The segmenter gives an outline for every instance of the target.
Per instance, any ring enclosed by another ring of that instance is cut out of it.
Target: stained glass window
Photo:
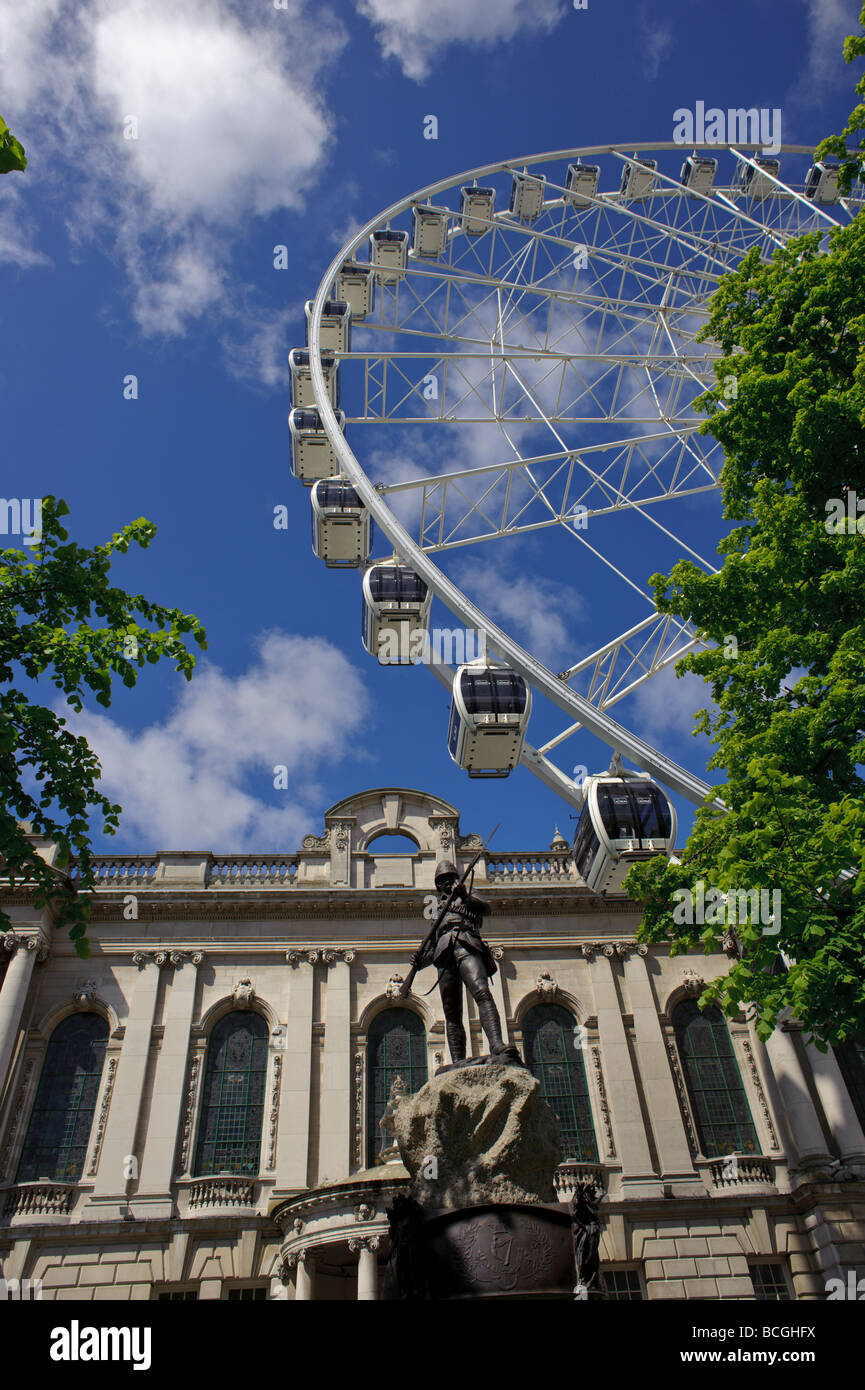
[[[49,1042],[17,1175],[18,1183],[43,1179],[70,1183],[78,1181],[83,1170],[101,1078],[109,1029],[106,1020],[99,1014],[90,1012],[73,1014],[58,1025]]]
[[[373,1164],[390,1141],[381,1131],[379,1124],[389,1099],[393,1083],[399,1076],[405,1084],[406,1093],[413,1093],[426,1083],[428,1074],[425,1028],[421,1019],[411,1010],[403,1008],[386,1009],[376,1016],[369,1030],[368,1055],[367,1148],[369,1165]]]
[[[214,1027],[209,1042],[195,1170],[196,1175],[219,1173],[245,1174],[258,1173],[268,1052],[268,1030],[264,1019],[253,1011],[237,1011],[224,1016]]]
[[[682,1066],[694,1116],[701,1152],[707,1157],[759,1152],[758,1141],[726,1022],[720,1010],[713,1006],[701,1012],[694,1000],[679,1003],[673,1014],[673,1022]]]
[[[531,1008],[524,1023],[525,1059],[532,1073],[541,1081],[542,1095],[560,1119],[562,1161],[598,1162],[598,1155],[582,1049],[574,1046],[578,1040],[573,1016],[563,1007],[553,1004],[541,1004]]]
[[[865,1130],[865,1040],[856,1038],[834,1047],[834,1053],[861,1125]]]

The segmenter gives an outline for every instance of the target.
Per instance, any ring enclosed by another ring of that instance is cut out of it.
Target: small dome
[[[568,849],[568,843],[562,835],[556,824],[553,840],[550,846],[551,850],[564,850]]]

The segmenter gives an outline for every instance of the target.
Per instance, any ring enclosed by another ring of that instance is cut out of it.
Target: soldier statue
[[[412,973],[401,992],[407,996],[415,972],[433,964],[438,970],[438,981],[446,1022],[446,1034],[452,1063],[457,1066],[466,1061],[466,1033],[463,1023],[463,983],[468,988],[477,1005],[481,1023],[488,1042],[491,1056],[503,1062],[522,1064],[517,1049],[503,1042],[499,1014],[489,988],[490,977],[496,973],[497,967],[490,948],[480,935],[482,919],[490,913],[490,904],[465,887],[454,864],[448,860],[443,860],[435,868],[435,885],[438,897],[438,912],[435,926],[412,959]]]

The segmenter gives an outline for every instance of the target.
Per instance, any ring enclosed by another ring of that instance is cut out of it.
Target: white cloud
[[[646,77],[650,80],[657,78],[662,63],[673,45],[673,30],[668,21],[650,19],[643,8],[639,17],[640,42],[642,46]]]
[[[627,726],[637,728],[648,741],[657,744],[657,735],[673,735],[683,738],[693,734],[695,713],[700,709],[713,707],[711,688],[702,678],[692,673],[677,678],[673,666],[669,666],[648,680],[610,713]]]
[[[232,679],[212,665],[202,666],[181,692],[175,710],[164,723],[131,733],[105,714],[87,712],[67,719],[71,729],[85,737],[103,764],[102,790],[124,807],[120,825],[124,837],[155,847],[291,849],[320,816],[316,779],[327,766],[352,756],[362,757],[357,740],[368,719],[370,704],[360,673],[327,640],[270,632],[258,638],[256,659],[245,673]],[[289,790],[273,791],[274,768],[282,764],[288,769]]]
[[[844,76],[845,66],[842,51],[844,39],[849,34],[858,32],[861,0],[804,0],[808,27],[807,64],[791,94],[793,98],[814,106],[832,85],[833,89]],[[855,102],[853,68],[850,68],[850,108]]]
[[[406,76],[417,81],[424,80],[442,49],[455,42],[487,46],[512,39],[519,31],[532,30],[542,33],[551,31],[569,11],[560,0],[404,0],[356,0],[357,10],[372,23],[384,56],[396,58]]]
[[[464,593],[516,640],[542,661],[554,664],[569,660],[573,655],[572,624],[582,621],[585,611],[583,601],[577,593],[563,584],[522,572],[516,555],[511,550],[505,559],[487,560],[472,559],[455,567],[456,577]]]
[[[71,180],[75,197],[70,214],[70,234],[78,242],[96,238],[125,265],[133,291],[133,312],[144,334],[179,334],[206,311],[237,312],[225,285],[234,242],[249,229],[249,217],[302,209],[307,191],[317,182],[332,134],[332,120],[320,93],[322,72],[344,45],[343,31],[324,8],[306,9],[300,0],[289,0],[290,9],[251,8],[235,0],[133,0],[120,7],[103,0],[85,0],[69,12],[56,0],[43,0],[33,13],[10,0],[0,0],[0,60],[12,80],[4,89],[5,115],[32,155],[31,168]],[[123,138],[128,116],[137,121],[137,138]],[[17,117],[26,105],[28,125]]]

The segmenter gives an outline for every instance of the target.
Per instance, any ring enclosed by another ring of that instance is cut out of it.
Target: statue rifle
[[[457,895],[474,869],[481,856],[485,852],[501,823],[498,823],[471,861],[460,878],[449,894],[446,902],[439,911],[429,931],[418,949],[417,955],[421,954],[434,936],[440,924],[453,903]],[[418,970],[418,966],[412,965],[408,976],[400,988],[400,994],[402,998],[407,998],[410,993],[413,982]]]

